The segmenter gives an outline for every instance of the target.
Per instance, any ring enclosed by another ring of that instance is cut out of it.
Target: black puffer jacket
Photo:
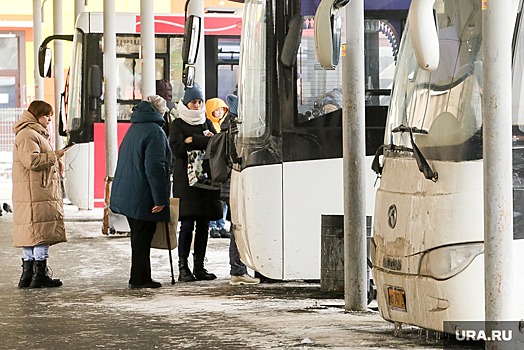
[[[211,121],[207,118],[204,124],[196,125],[190,125],[180,118],[176,118],[171,124],[169,133],[170,137],[170,145],[174,156],[173,177],[173,197],[180,198],[179,220],[202,217],[211,220],[219,220],[222,216],[222,208],[220,202],[220,190],[210,190],[199,188],[189,186],[187,171],[187,161],[188,163],[187,151],[194,150],[205,150],[209,141],[209,137],[204,136],[203,132],[207,129],[215,134],[217,133]],[[184,143],[185,138],[192,136],[193,142],[189,144]]]

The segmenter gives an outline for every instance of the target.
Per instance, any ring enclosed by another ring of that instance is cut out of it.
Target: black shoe
[[[162,284],[159,282],[154,281],[150,281],[150,282],[143,284],[137,285],[139,284],[129,284],[129,288],[133,289],[146,288],[158,288],[162,287]]]
[[[180,268],[179,270],[179,274],[178,281],[181,282],[190,282],[198,280],[195,277],[188,268]]]
[[[210,231],[210,237],[213,238],[220,238],[221,236],[220,231],[218,229],[212,228]]]
[[[2,207],[4,211],[9,212],[7,213],[12,213],[12,209],[10,205],[7,203],[3,203],[3,207]]]
[[[210,273],[205,269],[201,269],[199,270],[195,270],[194,272],[194,276],[198,281],[203,280],[213,280],[217,278],[215,274],[211,273]]]
[[[30,287],[30,286],[34,272],[33,269],[33,260],[26,261],[22,259],[22,267],[23,269],[18,286],[20,288],[26,288]]]
[[[49,275],[49,270],[47,266],[47,260],[40,261],[33,261],[33,274],[31,282],[28,288],[56,287],[60,287],[63,283],[58,279],[52,279]]]
[[[221,228],[223,229],[220,229],[219,234],[220,232],[220,237],[223,238],[228,238],[230,239],[231,238],[231,234],[229,230],[228,232],[225,228]]]

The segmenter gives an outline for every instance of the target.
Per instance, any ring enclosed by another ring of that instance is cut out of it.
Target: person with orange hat
[[[207,118],[213,122],[213,126],[220,132],[222,123],[226,120],[229,109],[226,103],[222,99],[218,98],[212,98],[207,100],[205,108],[206,110]],[[209,227],[210,231],[210,237],[215,238],[230,238],[231,236],[230,232],[226,228],[226,217],[228,209],[227,203],[221,200],[222,205],[223,215],[221,219],[214,221],[210,221]]]

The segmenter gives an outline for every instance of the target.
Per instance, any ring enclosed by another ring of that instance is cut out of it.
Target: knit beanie
[[[171,101],[173,97],[172,96],[172,91],[173,89],[171,83],[167,80],[164,79],[160,80],[156,80],[155,83],[156,90],[156,94],[162,97],[167,101]]]
[[[226,98],[226,102],[229,107],[229,109],[230,113],[235,115],[238,116],[238,96],[232,94],[228,94]]]
[[[157,95],[154,95],[146,97],[145,101],[146,101],[150,102],[154,109],[161,114],[164,114],[168,109],[166,105],[166,100],[162,97]]]
[[[194,100],[204,100],[203,93],[199,85],[195,82],[191,88],[186,88],[185,91],[183,99],[183,104],[187,106],[188,103]]]

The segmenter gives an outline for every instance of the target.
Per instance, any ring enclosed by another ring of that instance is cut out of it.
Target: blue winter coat
[[[170,194],[169,171],[171,164],[171,152],[167,138],[162,128],[164,121],[163,116],[155,111],[149,102],[143,101],[134,107],[131,117],[132,124],[121,143],[116,170],[111,190],[110,203],[111,210],[131,218],[144,221],[155,222],[169,221],[169,200]],[[163,205],[166,207],[159,213],[154,214],[150,211],[156,205]]]

